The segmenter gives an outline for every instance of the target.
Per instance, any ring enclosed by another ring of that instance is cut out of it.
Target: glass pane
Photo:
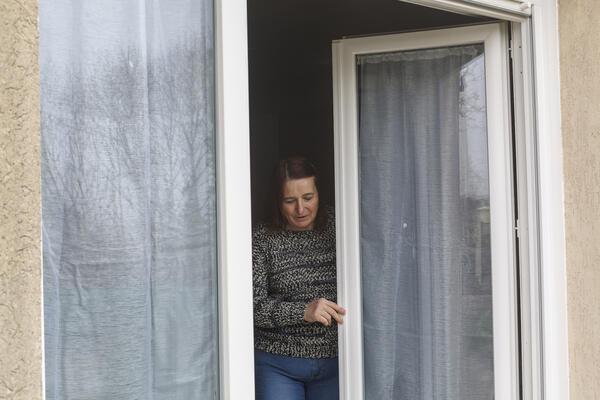
[[[463,46],[367,55],[358,58],[361,231],[361,263],[363,307],[365,393],[368,400],[492,399],[494,394],[489,202],[484,59],[483,45]]]
[[[146,1],[142,0],[43,0],[39,2],[42,129],[42,189],[46,399],[156,399],[214,399],[218,392],[217,271],[214,100],[213,9],[211,0]]]

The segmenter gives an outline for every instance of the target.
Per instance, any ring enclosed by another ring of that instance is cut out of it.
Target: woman
[[[319,207],[318,177],[316,169],[305,157],[293,157],[280,161],[274,177],[274,197],[273,214],[269,225],[259,225],[253,233],[253,263],[256,400],[336,400],[338,396],[337,324],[343,322],[341,315],[346,311],[336,304],[335,220],[332,208]]]

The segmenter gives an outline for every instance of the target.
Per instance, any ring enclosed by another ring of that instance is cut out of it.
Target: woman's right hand
[[[346,311],[344,308],[331,301],[324,298],[319,299],[307,304],[304,313],[304,320],[308,322],[318,322],[326,326],[331,326],[332,322],[332,318],[336,320],[341,325],[343,322],[341,315],[345,315]]]

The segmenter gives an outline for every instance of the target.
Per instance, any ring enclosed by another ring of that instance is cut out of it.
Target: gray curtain
[[[365,393],[368,400],[430,400],[435,399],[476,400],[493,399],[493,355],[488,176],[483,45],[455,47],[370,55],[358,57],[361,226]]]
[[[41,0],[39,5],[42,130],[42,185],[43,263],[46,399],[214,399],[218,392],[216,257],[213,6],[211,0]]]

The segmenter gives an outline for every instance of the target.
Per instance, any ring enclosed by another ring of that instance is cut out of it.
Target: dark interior
[[[248,0],[248,29],[249,63],[251,166],[253,223],[265,220],[272,171],[278,159],[292,155],[304,155],[313,160],[321,175],[320,196],[322,204],[334,204],[333,108],[331,42],[345,37],[427,29],[477,23],[485,19],[450,13],[393,0],[306,0],[302,1],[276,0]]]

